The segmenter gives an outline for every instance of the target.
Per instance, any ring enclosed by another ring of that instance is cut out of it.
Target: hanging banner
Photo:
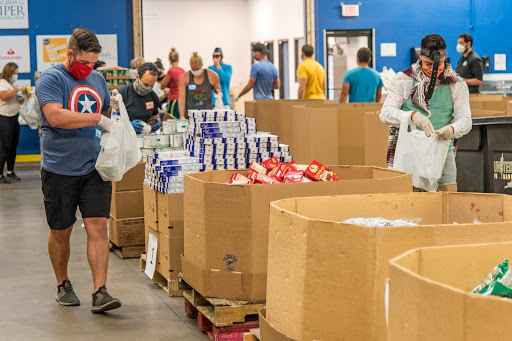
[[[27,36],[0,36],[0,73],[3,68],[8,62],[13,62],[17,64],[19,68],[19,73],[31,73],[30,60],[30,42],[28,34]]]
[[[0,0],[0,29],[29,29],[28,14],[28,0]]]
[[[37,61],[37,71],[44,71],[53,66],[61,63],[65,61],[67,53],[67,46],[70,35],[36,35]],[[97,37],[102,48],[99,59],[105,62],[109,66],[118,66],[117,43],[117,34],[96,34]]]

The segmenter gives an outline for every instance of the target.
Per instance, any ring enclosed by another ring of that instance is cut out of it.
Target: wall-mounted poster
[[[17,64],[19,68],[19,73],[28,73],[31,71],[30,62],[30,43],[29,36],[17,36],[0,36],[0,73],[3,68],[8,62],[13,62]]]
[[[0,0],[0,29],[29,29],[28,12],[28,0]]]

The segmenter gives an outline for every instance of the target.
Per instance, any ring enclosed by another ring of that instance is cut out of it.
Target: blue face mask
[[[18,75],[16,74],[14,74],[11,79],[11,82],[14,83],[18,80]]]

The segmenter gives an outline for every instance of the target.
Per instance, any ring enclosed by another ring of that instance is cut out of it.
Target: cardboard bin
[[[510,317],[512,315],[512,299],[493,296],[486,296],[471,294],[472,290],[483,281],[496,265],[502,263],[505,258],[512,260],[512,243],[491,244],[415,249],[390,261],[389,317],[388,340],[428,340],[451,341],[511,340]]]
[[[331,100],[324,100],[307,99],[303,100],[258,100],[245,103],[245,113],[247,117],[256,118],[258,131],[272,132],[280,137],[280,143],[290,145],[291,154],[293,157],[293,120],[292,118],[293,106],[302,104],[325,103],[335,103]]]
[[[385,312],[385,290],[389,272],[389,261],[404,252],[421,247],[500,242],[512,240],[512,197],[498,194],[441,193],[399,193],[391,194],[353,195],[324,197],[294,198],[271,203],[270,216],[266,318],[269,324],[281,333],[294,340],[387,340],[387,331]],[[372,227],[342,223],[347,219],[355,217],[383,217],[388,219],[411,218],[421,218],[420,226],[394,227]],[[477,224],[473,223],[475,219],[483,223]]]
[[[280,199],[303,196],[390,192],[412,192],[412,182],[410,174],[375,167],[353,166],[332,166],[341,181],[263,185],[229,185],[224,183],[237,171],[213,171],[185,175],[185,245],[182,260],[182,269],[184,280],[204,296],[236,300],[257,301],[266,298],[269,202]]]
[[[389,132],[389,126],[381,122],[379,115],[382,103],[354,103],[350,104],[310,104],[293,107],[293,159],[299,163],[308,163],[313,159],[321,160],[326,164],[372,165],[381,167],[385,167]]]

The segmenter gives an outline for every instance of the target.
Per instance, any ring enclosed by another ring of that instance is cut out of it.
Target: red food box
[[[281,182],[269,176],[262,174],[257,174],[257,179],[256,177],[255,183],[268,184],[276,184],[281,183]]]
[[[230,179],[230,181],[234,182],[235,181],[248,181],[249,179],[250,178],[246,177],[239,173],[235,173],[235,175],[234,173]]]
[[[336,174],[330,170],[326,167],[315,160],[313,160],[310,165],[309,165],[305,171],[305,175],[311,179],[311,180],[318,181],[336,181]]]
[[[273,157],[260,163],[260,165],[264,166],[267,170],[268,171],[269,171],[275,168],[279,163],[278,159],[275,157]]]
[[[283,182],[286,183],[300,183],[304,175],[304,172],[302,171],[288,171],[284,176]]]
[[[266,167],[253,161],[249,166],[249,169],[255,171],[256,173],[265,174],[266,176],[267,171]]]
[[[268,176],[270,176],[280,181],[282,181],[286,171],[287,165],[283,163],[279,163],[278,165],[269,172]]]

